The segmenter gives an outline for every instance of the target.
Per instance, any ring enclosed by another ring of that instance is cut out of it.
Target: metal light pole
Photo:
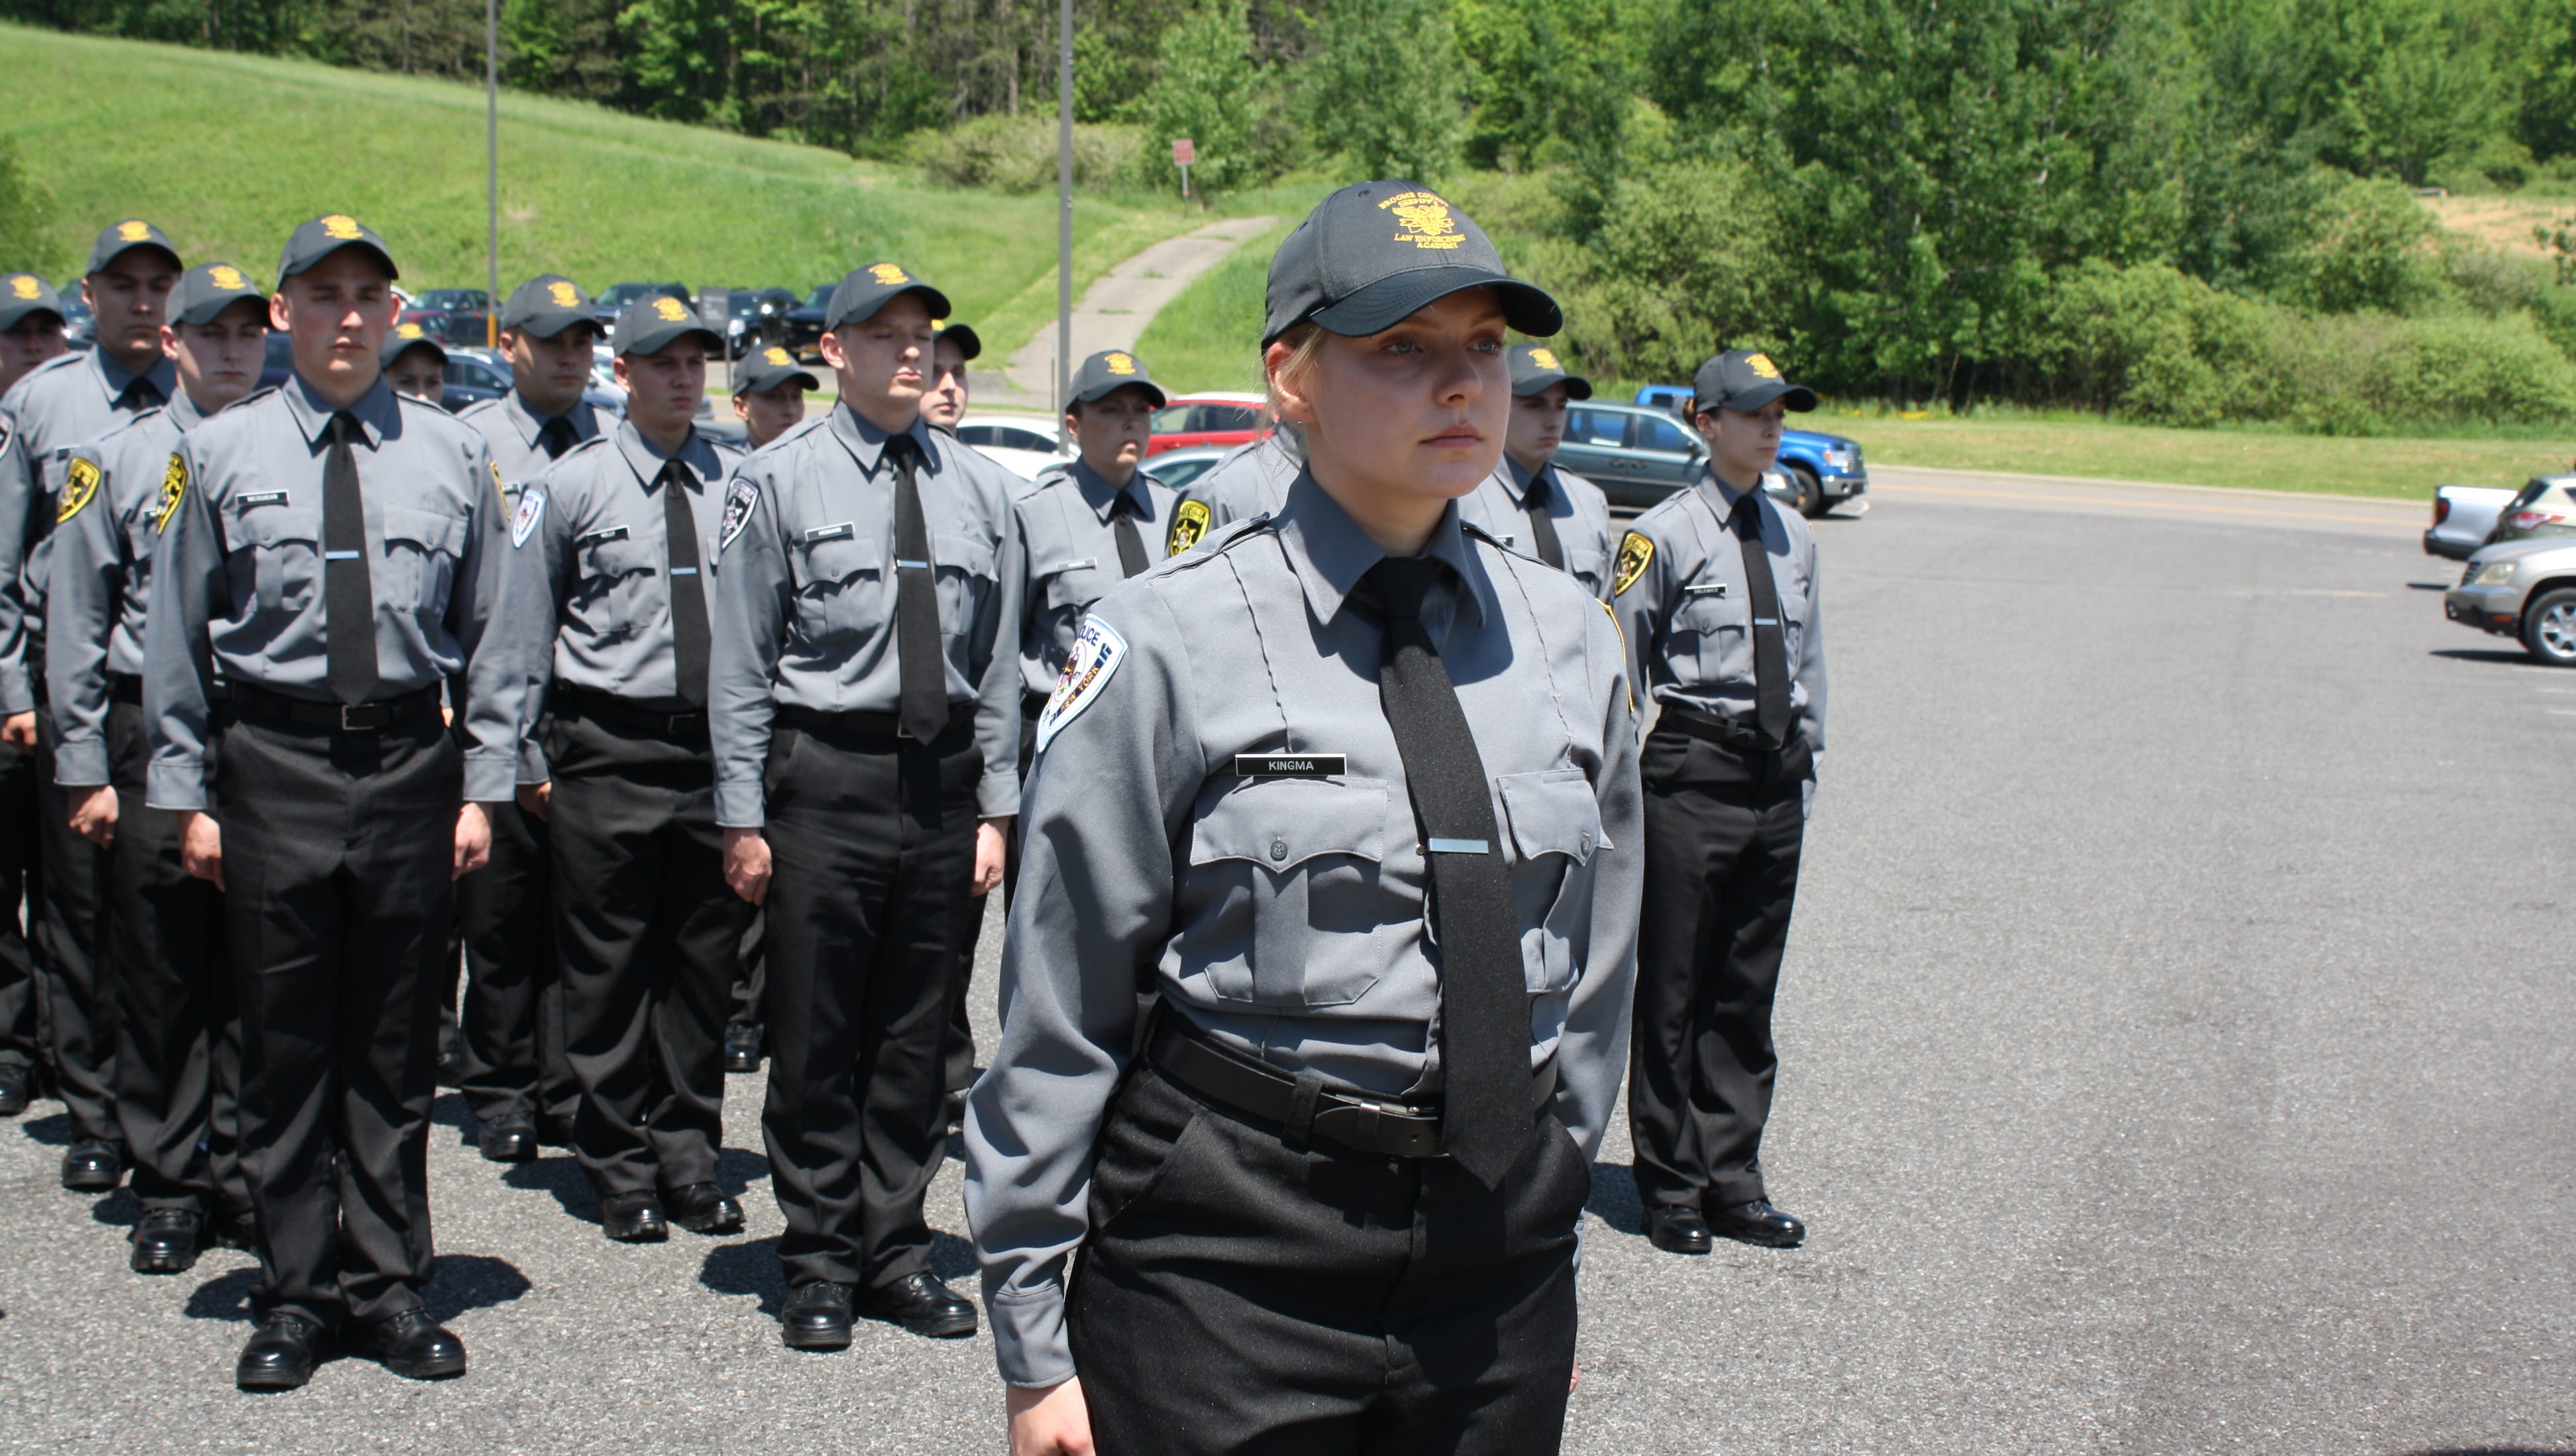
[[[1060,448],[1070,449],[1071,442],[1063,423],[1062,409],[1069,395],[1072,299],[1071,273],[1073,240],[1073,0],[1060,0],[1059,109],[1059,286],[1055,392]]]
[[[487,269],[486,348],[497,347],[497,315],[501,302],[498,286],[497,133],[497,0],[486,0],[487,38]]]

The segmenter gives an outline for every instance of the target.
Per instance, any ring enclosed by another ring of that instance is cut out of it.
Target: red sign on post
[[[1179,138],[1172,142],[1172,154],[1174,164],[1179,167],[1193,166],[1195,160],[1194,140],[1190,138]]]

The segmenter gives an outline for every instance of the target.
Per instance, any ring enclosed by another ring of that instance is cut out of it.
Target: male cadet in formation
[[[534,1159],[539,1144],[570,1146],[578,1087],[566,1060],[547,825],[543,813],[513,803],[494,810],[492,863],[456,886],[469,979],[459,1015],[464,1051],[461,1088],[478,1123],[480,1153],[496,1163]],[[512,367],[513,388],[507,395],[460,411],[460,417],[486,437],[513,510],[521,487],[576,447],[614,429],[614,417],[585,400],[600,332],[590,296],[566,278],[543,274],[519,285],[505,301],[499,322],[501,346]]]
[[[27,1109],[39,1060],[33,960],[21,921],[21,902],[34,883],[40,836],[35,788],[33,691],[22,656],[15,660],[5,635],[17,615],[0,587],[0,1116],[17,1116]],[[35,274],[22,272],[0,275],[0,396],[35,367],[66,352],[62,306],[53,289]],[[0,407],[0,457],[8,452],[15,425]]]
[[[182,436],[257,389],[264,365],[269,308],[266,294],[235,265],[217,262],[187,270],[168,299],[163,338],[180,386],[170,402],[70,451],[50,546],[46,673],[58,735],[55,778],[74,802],[71,826],[109,853],[102,960],[113,968],[120,1013],[113,1090],[143,1216],[132,1234],[131,1267],[138,1273],[173,1274],[192,1268],[205,1244],[250,1248],[251,1206],[236,1133],[240,1062],[220,891],[184,867],[175,813],[145,806],[149,750],[142,706],[145,639],[151,612],[154,560],[169,502],[170,462]]]
[[[630,304],[615,327],[616,381],[629,392],[625,420],[524,485],[512,524],[512,570],[527,580],[514,597],[544,603],[511,628],[526,633],[530,718],[546,713],[524,759],[521,794],[550,824],[566,1047],[580,1090],[574,1147],[599,1199],[604,1235],[618,1242],[660,1242],[672,1222],[701,1235],[740,1232],[743,1210],[716,1185],[723,1093],[722,1035],[749,907],[725,885],[708,727],[709,593],[725,479],[741,455],[696,433],[691,420],[705,397],[707,354],[724,343],[680,299],[658,294]]]
[[[444,408],[444,374],[448,359],[443,346],[417,323],[403,323],[388,333],[382,353],[382,368],[388,386],[397,392]]]
[[[976,1312],[931,1273],[923,1199],[945,1145],[942,1050],[956,992],[956,954],[973,897],[999,881],[1017,790],[1021,552],[1008,472],[929,427],[919,412],[936,319],[950,312],[946,298],[892,262],[853,270],[830,297],[821,348],[838,381],[838,404],[743,463],[729,487],[722,524],[710,702],[728,883],[768,911],[767,1019],[772,1046],[764,1129],[774,1189],[785,1217],[783,1340],[794,1348],[846,1348],[854,1309],[938,1337],[972,1333]]]
[[[263,1276],[236,1382],[249,1390],[299,1387],[336,1339],[412,1379],[461,1375],[466,1351],[428,1315],[420,1294],[433,1265],[426,1165],[440,979],[455,877],[480,867],[490,852],[489,806],[512,797],[527,669],[497,625],[536,608],[509,600],[508,534],[498,470],[481,435],[431,405],[395,395],[380,376],[380,348],[398,307],[390,249],[351,217],[333,214],[298,226],[284,249],[271,318],[290,338],[295,376],[184,435],[168,469],[144,667],[150,807],[176,811],[189,870],[225,889],[228,941],[243,1038],[242,1132]],[[232,711],[215,782],[206,773],[216,679],[229,685]],[[465,746],[441,722],[441,687],[452,693]]]
[[[1777,1069],[1770,1023],[1818,760],[1823,752],[1827,686],[1816,547],[1805,520],[1770,501],[1760,482],[1777,455],[1784,410],[1813,410],[1815,394],[1786,381],[1766,355],[1731,350],[1704,363],[1694,378],[1693,422],[1711,449],[1707,476],[1644,513],[1622,539],[1614,569],[1613,604],[1632,658],[1634,676],[1661,709],[1644,749],[1646,910],[1641,924],[1629,1104],[1635,1170],[1655,1247],[1689,1255],[1709,1252],[1713,1234],[1783,1248],[1802,1241],[1803,1224],[1771,1206],[1758,1154]]]
[[[1556,353],[1545,344],[1520,343],[1509,349],[1513,400],[1502,461],[1496,472],[1459,503],[1462,518],[1483,528],[1511,547],[1576,576],[1598,601],[1609,602],[1613,535],[1606,496],[1597,486],[1552,464],[1563,437],[1570,400],[1589,399],[1593,390],[1586,379],[1566,373]]]
[[[923,417],[934,427],[953,436],[969,402],[968,364],[981,354],[980,337],[969,325],[942,322],[936,329],[922,406]]]
[[[114,1059],[117,1003],[113,968],[99,954],[106,853],[71,827],[70,802],[55,776],[56,725],[44,700],[42,630],[49,535],[71,447],[170,400],[177,386],[174,366],[161,350],[165,303],[183,268],[176,249],[157,227],[130,219],[102,231],[89,257],[81,292],[95,314],[96,346],[37,367],[0,401],[12,435],[0,453],[0,663],[18,686],[0,688],[11,741],[35,749],[40,891],[31,915],[37,973],[45,977],[45,1003],[56,1084],[71,1116],[71,1143],[62,1165],[62,1184],[77,1192],[104,1193],[118,1186],[126,1153],[114,1106]]]
[[[946,1123],[952,1131],[962,1123],[965,1096],[978,1072],[967,992],[986,912],[986,895],[979,892],[964,914],[965,932],[959,951],[957,990],[944,1050]],[[970,400],[968,364],[981,354],[980,335],[969,325],[939,320],[935,325],[931,357],[921,408],[923,417],[932,427],[954,438]],[[1006,870],[1016,854],[1016,839],[1013,835],[1006,856]]]

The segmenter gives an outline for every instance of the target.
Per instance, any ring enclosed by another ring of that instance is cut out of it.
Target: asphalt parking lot
[[[1833,725],[1780,1007],[1781,1091],[1767,1160],[1777,1201],[1812,1224],[1807,1248],[1677,1259],[1640,1236],[1623,1132],[1602,1153],[1587,1225],[1582,1370],[1566,1448],[1581,1453],[1831,1452],[2392,1453],[2576,1449],[2576,959],[2569,947],[2576,878],[2576,675],[2531,667],[2507,644],[2443,622],[2437,591],[2458,569],[2419,554],[2420,508],[2217,492],[2130,490],[1882,469],[1868,518],[1822,522]],[[294,1395],[244,1397],[229,1385],[252,1277],[247,1256],[219,1252],[172,1280],[125,1273],[126,1196],[92,1204],[55,1184],[65,1120],[52,1102],[0,1130],[0,1447],[67,1452],[1000,1452],[1001,1414],[988,1346],[867,1327],[844,1355],[787,1352],[775,1335],[777,1219],[757,1145],[758,1079],[732,1080],[725,1178],[748,1193],[747,1235],[628,1249],[600,1240],[575,1166],[561,1154],[506,1173],[473,1155],[456,1097],[442,1098],[431,1163],[441,1267],[431,1300],[473,1352],[463,1381],[424,1387],[342,1360]],[[954,1161],[932,1196],[941,1273],[972,1282]],[[975,1004],[992,1015],[991,936]]]

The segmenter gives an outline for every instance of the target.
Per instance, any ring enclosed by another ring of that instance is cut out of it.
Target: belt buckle
[[[668,715],[665,735],[673,738],[690,736],[699,731],[705,720],[705,714],[697,712]]]
[[[899,740],[905,740],[918,741],[903,717],[900,708],[895,715],[895,731],[894,736]]]
[[[338,704],[339,727],[340,731],[372,731],[385,726],[381,720],[384,710],[376,705],[362,703],[356,704]],[[366,721],[370,716],[376,717],[379,721]]]

